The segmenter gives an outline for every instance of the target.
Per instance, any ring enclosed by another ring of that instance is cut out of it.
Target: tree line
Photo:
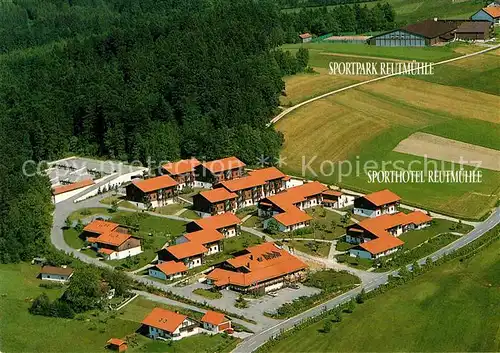
[[[282,76],[304,70],[307,64],[307,51],[293,55],[284,53],[278,48],[283,42],[279,8],[273,0],[231,0],[141,1],[108,0],[96,2],[92,0],[42,1],[28,0],[0,4],[0,45],[4,54],[0,55],[0,209],[0,262],[16,262],[40,255],[47,246],[53,208],[49,181],[42,175],[31,177],[22,172],[25,160],[52,160],[72,154],[127,160],[154,161],[159,162],[193,156],[209,159],[235,155],[249,164],[255,164],[261,156],[272,158],[278,156],[283,140],[282,134],[265,125],[276,112],[284,85]]]
[[[395,11],[389,3],[378,3],[370,9],[367,5],[361,6],[358,3],[352,6],[346,5],[341,5],[330,9],[325,7],[317,8],[304,8],[295,12],[282,13],[282,26],[285,32],[285,42],[292,43],[299,41],[298,34],[308,32],[314,35],[321,35],[330,33],[334,35],[338,35],[342,33],[363,33],[377,31],[389,30],[397,27]]]
[[[279,2],[281,7],[286,9],[288,8],[311,7],[323,6],[334,5],[339,5],[357,3],[364,3],[377,1],[379,0],[280,0]]]

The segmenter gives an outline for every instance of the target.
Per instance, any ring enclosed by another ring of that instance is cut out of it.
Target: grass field
[[[438,219],[434,219],[433,224],[429,227],[419,230],[409,231],[403,234],[398,238],[405,242],[403,249],[406,250],[412,249],[428,240],[429,239],[443,233],[455,232],[463,234],[467,233],[473,229],[473,227],[465,224],[461,225],[460,228],[456,229],[457,223],[448,220]]]
[[[290,240],[284,243],[298,251],[314,256],[317,256],[327,258],[329,253],[331,244],[327,242],[323,242],[304,240]]]
[[[172,242],[185,231],[185,222],[150,215],[146,213],[136,212],[118,211],[112,214],[108,209],[102,208],[91,208],[86,211],[80,209],[68,217],[73,220],[89,217],[86,213],[111,216],[111,221],[137,229],[132,233],[142,239],[143,253],[128,259],[116,260],[108,261],[111,265],[116,266],[124,265],[129,269],[134,269],[139,268],[151,262],[156,255],[156,251],[163,247],[166,242]],[[64,236],[66,243],[73,248],[78,249],[84,246],[84,241],[74,229],[64,229]],[[95,257],[95,252],[91,250],[85,250],[88,255]]]
[[[424,0],[381,0],[376,2],[370,2],[364,3],[370,8],[376,5],[377,2],[384,3],[388,3],[392,5],[396,13],[396,21],[409,23],[415,21],[436,17],[440,18],[455,19],[463,19],[469,17],[483,7],[485,2],[480,0],[464,0],[460,1],[448,0],[436,0],[432,1]],[[282,11],[296,11],[301,8],[285,9]],[[335,6],[326,6],[330,9],[335,8]]]
[[[440,266],[408,283],[357,306],[352,314],[344,314],[341,323],[334,323],[331,331],[327,334],[320,332],[324,325],[324,320],[310,325],[266,350],[273,352],[313,352],[340,351],[349,352],[366,351],[386,352],[409,351],[431,352],[500,351],[500,345],[500,267],[499,240],[472,258],[461,262],[457,260]]]
[[[362,167],[367,160],[377,162],[380,171],[382,161],[389,162],[397,161],[402,169],[408,168],[409,163],[416,161],[421,165],[413,165],[412,170],[420,170],[425,167],[423,158],[406,155],[391,151],[398,143],[416,131],[423,131],[492,148],[498,148],[499,100],[498,96],[456,87],[445,86],[409,78],[393,78],[364,86],[316,101],[295,111],[277,124],[277,128],[285,134],[285,141],[282,154],[286,159],[285,172],[303,176],[303,166],[315,157],[311,165],[317,175],[306,169],[305,176],[329,183],[339,183],[344,186],[366,192],[389,188],[403,197],[404,201],[427,208],[467,218],[480,218],[488,208],[496,203],[500,185],[500,173],[483,169],[483,182],[478,184],[369,184],[365,171],[361,170],[339,179],[339,164],[332,173],[332,164],[324,164],[323,174],[320,169],[322,161],[349,161],[355,170],[357,162]],[[344,163],[342,173],[347,174],[349,167]],[[452,168],[450,163],[443,163],[443,169]],[[393,164],[386,166],[386,170],[395,169]]]
[[[65,319],[31,315],[28,311],[32,300],[45,291],[52,300],[62,295],[63,289],[45,289],[38,286],[41,281],[35,277],[41,268],[24,263],[0,266],[0,290],[2,294],[0,298],[0,341],[3,352],[51,352],[55,353],[78,352],[107,352],[104,348],[107,340],[112,337],[122,338],[133,333],[141,327],[140,323],[153,308],[159,306],[171,310],[178,311],[199,320],[203,314],[179,307],[159,304],[140,298],[135,299],[123,309],[117,312],[88,313],[79,315],[80,319]],[[192,352],[195,346],[197,352],[212,352],[214,345],[220,347],[220,351],[230,351],[238,341],[231,339],[224,339],[220,335],[212,337],[202,335],[184,339],[171,345],[163,342],[154,341],[138,335],[136,344],[129,347],[129,351],[136,352],[150,351],[163,352],[167,351],[184,352]]]

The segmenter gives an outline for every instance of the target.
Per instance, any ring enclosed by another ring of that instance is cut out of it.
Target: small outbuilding
[[[117,338],[111,338],[111,339],[107,341],[107,348],[119,352],[123,352],[127,350],[129,348],[128,347],[125,341]]]
[[[73,269],[68,267],[43,266],[41,270],[39,275],[42,280],[47,280],[61,282],[68,282],[73,274]]]
[[[302,33],[304,34],[300,34],[299,37],[301,39],[302,43],[304,43],[311,42],[312,40],[312,35],[309,33]]]
[[[493,24],[488,21],[468,21],[463,23],[457,28],[456,32],[456,38],[462,40],[486,40],[490,38],[490,34],[492,30]]]
[[[231,322],[224,314],[212,311],[207,311],[201,320],[204,329],[215,333],[219,333],[231,329]]]
[[[471,16],[472,21],[488,21],[497,25],[500,24],[500,7],[498,6],[490,6],[483,8]]]

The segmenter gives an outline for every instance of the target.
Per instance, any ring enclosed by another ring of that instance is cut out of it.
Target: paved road
[[[284,330],[289,329],[303,321],[304,319],[316,316],[326,309],[330,309],[348,301],[353,298],[363,289],[368,292],[387,282],[389,275],[398,273],[396,271],[380,274],[368,282],[325,303],[317,306],[289,319],[283,321],[270,328],[256,334],[243,341],[233,352],[238,353],[248,353],[254,351],[272,337]],[[433,253],[430,257],[435,260],[464,246],[475,240],[500,223],[500,207],[498,207],[487,220],[478,224],[476,228],[456,241]],[[418,261],[419,264],[425,264],[426,257]],[[408,264],[408,269],[412,266]]]

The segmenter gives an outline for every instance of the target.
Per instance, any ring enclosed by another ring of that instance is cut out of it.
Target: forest
[[[277,157],[283,141],[282,134],[265,125],[277,111],[280,95],[284,87],[283,76],[306,70],[309,53],[304,48],[293,55],[278,48],[289,38],[309,28],[314,33],[363,27],[354,22],[365,20],[361,15],[344,23],[328,10],[319,25],[311,19],[315,13],[284,14],[275,0],[144,0],[139,2],[130,0],[13,0],[0,3],[0,192],[0,263],[28,260],[47,249],[53,207],[49,181],[42,175],[29,177],[22,171],[25,160],[48,161],[74,154],[104,158],[158,162],[193,156],[207,160],[235,154],[248,164],[255,164],[260,156]]]
[[[357,3],[363,3],[377,1],[379,0],[279,0],[280,6],[285,9],[288,8],[311,7],[327,6],[332,5],[339,5]]]

